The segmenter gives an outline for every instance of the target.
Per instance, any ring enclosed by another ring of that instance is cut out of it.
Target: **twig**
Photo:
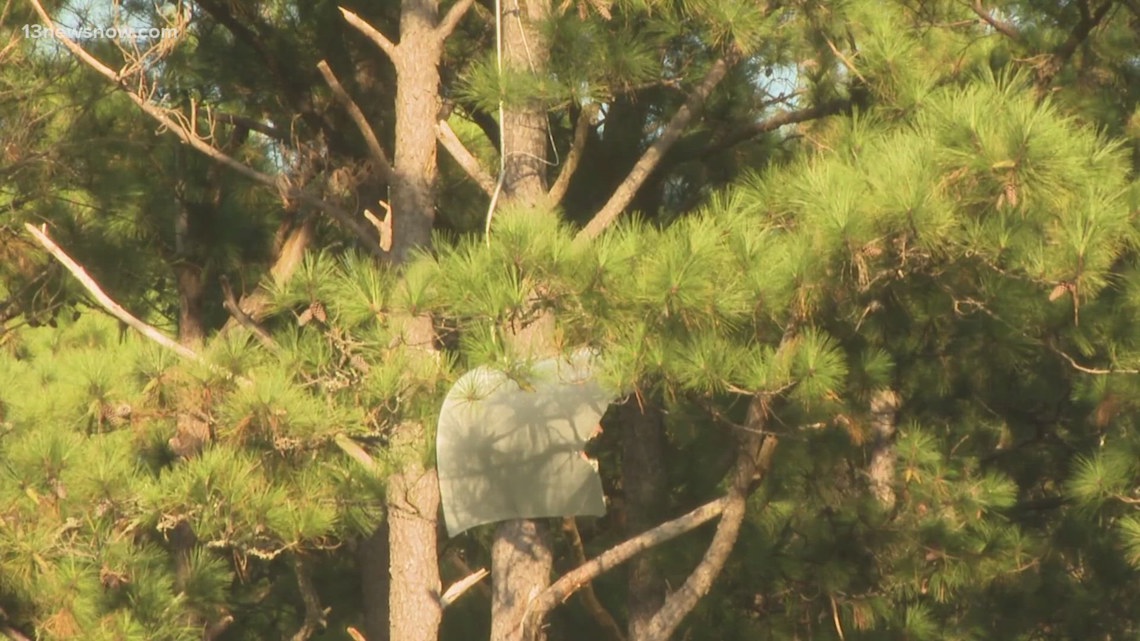
[[[317,68],[337,99],[346,110],[364,139],[380,173],[380,177],[389,184],[393,182],[392,171],[392,165],[362,111],[338,80],[325,60],[318,62]]]
[[[597,112],[597,105],[583,105],[576,123],[573,140],[568,154],[555,181],[550,188],[547,195],[548,202],[553,205],[560,204],[568,189],[570,181],[580,162],[587,139],[588,132]]]
[[[446,120],[439,120],[437,126],[437,137],[442,146],[446,149],[457,163],[478,186],[490,197],[494,194],[496,182],[491,176],[479,163],[478,159],[468,150],[449,125]]]
[[[46,235],[45,231],[38,229],[29,223],[25,223],[25,227],[42,246],[66,267],[109,313],[136,330],[152,341],[190,360],[201,361],[200,355],[168,337],[156,328],[133,316],[108,296],[86,270],[76,262],[53,241]]]
[[[665,153],[674,145],[690,122],[703,107],[708,97],[728,72],[731,63],[723,57],[715,62],[697,87],[668,123],[661,135],[643,154],[603,207],[579,233],[576,240],[591,240],[612,224],[633,199],[637,192],[664,157]]]

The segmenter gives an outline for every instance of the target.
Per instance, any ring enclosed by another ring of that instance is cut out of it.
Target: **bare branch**
[[[184,142],[213,160],[256,182],[280,190],[279,179],[259,171],[218,150],[177,119],[186,119],[180,114],[175,115],[150,102],[145,98],[128,89],[124,77],[108,67],[69,38],[63,37],[58,40],[75,56],[124,91],[139,108],[174,133]],[[387,258],[386,253],[380,250],[369,231],[348,211],[305,193],[298,189],[290,189],[286,195],[327,213],[359,237],[367,249],[379,258]],[[43,8],[39,0],[29,0],[45,24],[54,29],[54,23]]]
[[[396,63],[399,53],[396,45],[379,31],[370,25],[353,12],[339,6],[340,11],[347,22],[376,44],[388,57],[394,63]]]
[[[435,31],[440,42],[446,40],[454,30],[467,12],[474,3],[474,0],[458,0],[448,11],[441,20]]]
[[[129,313],[106,294],[94,279],[76,262],[53,241],[48,237],[44,230],[39,229],[29,223],[25,223],[25,229],[50,253],[66,267],[108,312],[152,341],[189,360],[200,361],[201,357],[197,353],[165,335],[158,329],[142,321]]]
[[[445,120],[439,120],[437,127],[437,137],[442,146],[447,150],[460,166],[479,186],[488,196],[492,195],[495,189],[496,182],[479,163],[478,159],[470,152],[454,132]]]
[[[569,152],[555,181],[550,188],[547,195],[548,202],[553,205],[559,204],[565,196],[571,179],[579,164],[587,139],[588,132],[597,112],[597,105],[591,104],[583,106],[576,123],[573,140]]]
[[[604,206],[578,234],[577,240],[588,240],[595,237],[612,224],[633,199],[637,192],[660,162],[666,153],[679,138],[690,122],[702,108],[707,98],[728,72],[730,63],[722,58],[715,62],[698,86],[669,122],[660,136],[644,153]]]
[[[630,539],[604,552],[587,563],[563,575],[537,597],[531,604],[530,625],[537,629],[550,611],[568,598],[590,581],[648,549],[655,547],[686,533],[721,515],[728,503],[728,497],[722,497],[703,505],[682,516],[662,524]]]
[[[702,151],[701,157],[704,158],[745,142],[760,135],[776,130],[783,126],[814,120],[841,113],[851,108],[851,101],[847,99],[836,99],[817,106],[803,109],[783,111],[770,117],[737,130],[712,143]]]
[[[363,137],[375,162],[383,180],[389,183],[393,183],[392,165],[362,111],[338,80],[325,60],[321,60],[317,65],[318,69],[335,96],[346,110]]]
[[[1011,39],[1016,41],[1020,41],[1020,35],[1014,27],[1008,23],[995,19],[982,5],[981,0],[977,0],[970,5],[971,10],[985,22],[998,32]]]

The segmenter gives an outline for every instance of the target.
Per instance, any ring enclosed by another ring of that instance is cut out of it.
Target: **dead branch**
[[[478,159],[470,152],[454,132],[445,120],[439,120],[437,127],[437,137],[442,146],[448,151],[453,158],[468,175],[489,196],[493,195],[495,188],[496,182],[479,163]]]
[[[731,63],[722,57],[714,63],[700,83],[666,126],[660,137],[645,151],[626,177],[603,207],[578,234],[577,240],[591,240],[612,224],[633,199],[638,191],[661,161],[668,150],[674,145],[688,125],[702,108],[708,97],[728,72]]]
[[[339,7],[341,13],[345,20],[351,25],[377,45],[392,62],[396,65],[399,55],[397,45],[353,12],[341,7]]]
[[[777,441],[775,437],[750,435],[743,438],[725,508],[712,540],[701,561],[678,590],[668,594],[662,607],[643,628],[644,637],[652,639],[666,639],[671,637],[681,622],[709,590],[726,563],[738,537],[745,515],[748,497],[757,480],[764,477],[769,469]],[[748,424],[754,429],[763,429],[768,411],[764,397],[756,396],[750,406]]]
[[[337,99],[345,109],[364,138],[372,157],[383,180],[389,184],[393,183],[392,165],[362,111],[338,80],[325,60],[319,62],[317,68]]]
[[[38,229],[29,223],[25,223],[25,227],[42,246],[66,267],[108,312],[152,341],[190,360],[200,361],[201,357],[195,352],[173,340],[154,327],[133,316],[108,296],[86,270],[75,261],[54,242],[47,235],[45,230]]]
[[[569,152],[555,181],[550,188],[547,195],[548,202],[553,205],[559,204],[565,196],[569,186],[570,180],[577,169],[586,143],[589,130],[597,113],[597,106],[592,104],[583,106],[576,123],[573,140]]]

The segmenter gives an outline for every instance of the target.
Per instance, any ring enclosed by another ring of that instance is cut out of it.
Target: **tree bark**
[[[533,520],[516,520],[500,524],[496,530],[492,547],[492,577],[493,587],[491,633],[491,641],[522,641],[524,620],[532,598],[549,585],[553,562],[548,527]],[[546,111],[541,101],[533,100],[521,105],[512,105],[503,109],[502,122],[504,173],[504,201],[532,207],[544,203],[547,191],[546,178],[547,130]],[[550,0],[505,0],[502,7],[503,65],[507,72],[540,74],[545,71],[549,46],[539,28],[550,12]],[[529,353],[537,355],[552,350],[553,319],[548,315],[512,338]]]
[[[643,409],[632,396],[621,408],[622,485],[626,501],[626,536],[631,537],[650,529],[663,515],[666,501],[665,438],[663,417],[659,408],[647,400]],[[654,553],[650,551],[633,559],[628,569],[628,592],[627,603],[628,617],[627,634],[630,639],[640,639],[652,616],[664,605],[665,587]]]
[[[428,246],[435,215],[434,191],[437,173],[436,158],[437,149],[436,123],[441,107],[439,65],[443,50],[442,43],[435,30],[438,19],[438,0],[402,0],[399,42],[392,55],[397,74],[395,117],[396,124],[393,181],[391,189],[391,205],[393,209],[392,259],[397,264],[403,264],[415,248]]]
[[[437,515],[440,503],[438,480],[434,469],[426,470],[418,463],[410,463],[388,478],[386,502],[388,511],[390,584],[388,604],[390,620],[390,641],[433,641],[437,639],[442,616],[442,609],[439,602],[441,585],[437,553]],[[368,595],[367,607],[374,607],[377,595]]]
[[[523,622],[531,601],[539,591],[548,585],[553,558],[550,548],[550,535],[546,526],[533,520],[515,520],[502,523],[497,526],[492,547],[492,608],[491,641],[521,641],[523,637]]]

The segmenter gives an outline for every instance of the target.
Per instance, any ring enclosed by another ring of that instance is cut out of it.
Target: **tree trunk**
[[[439,602],[441,585],[437,554],[437,518],[440,502],[438,480],[434,469],[426,470],[420,465],[412,463],[388,478],[387,494],[390,564],[389,608],[391,641],[433,641],[437,639],[442,616],[442,609]]]
[[[394,61],[398,78],[395,108],[395,130],[394,172],[391,196],[393,227],[392,259],[401,265],[415,248],[428,246],[435,215],[434,194],[437,171],[436,160],[436,122],[441,109],[439,65],[442,53],[442,43],[434,31],[438,18],[438,0],[403,0],[401,10],[400,41]]]
[[[620,407],[620,428],[622,432],[622,484],[626,501],[626,536],[632,537],[652,528],[662,520],[666,500],[665,437],[663,417],[659,408],[646,398],[643,411],[636,398],[631,398]],[[628,569],[628,639],[643,638],[644,629],[663,604],[665,597],[665,584],[658,567],[655,551],[651,550],[632,559]]]
[[[531,599],[549,584],[553,563],[549,530],[544,524],[531,520],[516,520],[502,523],[496,528],[492,549],[492,578],[493,584],[491,641],[520,641],[523,637],[523,622]],[[504,201],[535,207],[544,201],[546,194],[547,119],[544,104],[534,101],[525,105],[505,108],[503,115]],[[521,0],[506,0],[502,8],[503,64],[507,71],[543,73],[548,57],[548,45],[539,27],[550,13],[549,0]],[[539,320],[512,338],[531,354],[540,355],[551,350],[553,319],[549,317]]]
[[[491,635],[491,641],[520,641],[523,637],[523,620],[531,600],[540,590],[548,585],[553,559],[550,547],[550,535],[546,526],[533,520],[516,520],[504,522],[497,526],[492,547],[492,573],[493,581]]]

